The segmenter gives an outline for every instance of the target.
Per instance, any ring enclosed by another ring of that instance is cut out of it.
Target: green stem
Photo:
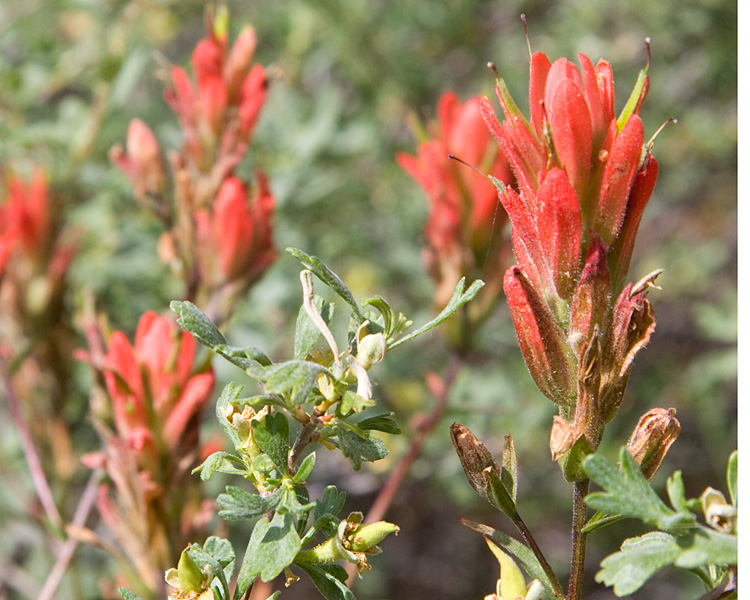
[[[585,555],[586,534],[582,531],[586,523],[586,506],[584,500],[589,491],[590,479],[574,482],[573,516],[572,525],[572,551],[570,575],[566,600],[580,600],[582,595]]]

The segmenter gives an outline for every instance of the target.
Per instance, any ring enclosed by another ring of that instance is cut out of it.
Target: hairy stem
[[[586,534],[582,530],[586,523],[586,506],[584,500],[589,491],[590,479],[585,479],[574,483],[574,490],[572,532],[572,551],[570,575],[566,600],[580,600],[583,589],[583,582],[585,555]]]

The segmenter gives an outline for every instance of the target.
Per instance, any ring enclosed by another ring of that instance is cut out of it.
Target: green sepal
[[[584,436],[580,436],[574,443],[571,448],[564,453],[557,461],[562,471],[564,477],[566,481],[573,482],[581,481],[587,477],[582,467],[582,464],[586,457],[590,455],[593,451],[591,446]]]
[[[437,317],[415,331],[388,344],[388,350],[395,348],[406,342],[411,340],[429,331],[446,320],[456,312],[461,306],[474,299],[481,288],[485,285],[483,281],[479,280],[474,281],[468,289],[464,290],[465,286],[465,278],[461,278],[455,288],[451,298],[446,306]]]
[[[634,113],[642,92],[644,85],[646,85],[648,69],[648,63],[645,68],[640,71],[635,85],[626,103],[617,119],[617,131],[618,135],[622,131],[631,115]]]
[[[352,307],[354,317],[359,325],[366,320],[359,307],[352,293],[339,276],[328,268],[318,257],[309,255],[298,249],[289,247],[285,250],[296,258],[320,280],[327,285]]]

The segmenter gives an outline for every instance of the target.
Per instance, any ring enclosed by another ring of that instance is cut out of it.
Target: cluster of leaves
[[[477,281],[466,289],[461,279],[448,305],[436,318],[411,333],[406,333],[413,324],[378,295],[359,304],[341,278],[315,257],[293,248],[289,250],[305,267],[301,275],[305,300],[297,318],[293,360],[274,362],[258,347],[233,347],[205,313],[189,302],[174,301],[171,305],[180,325],[198,340],[258,382],[262,393],[241,398],[242,386],[228,383],[216,404],[216,417],[236,452],[215,451],[195,470],[206,481],[216,472],[239,476],[252,483],[255,492],[231,485],[218,498],[219,516],[229,520],[256,520],[231,594],[229,585],[235,570],[235,553],[227,539],[211,538],[202,546],[193,543],[184,553],[177,568],[167,572],[167,582],[186,593],[203,593],[210,589],[221,599],[242,598],[257,577],[268,583],[285,571],[288,583],[297,579],[290,569],[293,564],[306,573],[327,600],[349,600],[354,597],[346,585],[347,571],[335,562],[343,560],[355,563],[360,570],[367,568],[366,555],[380,551],[376,544],[399,528],[384,522],[362,525],[362,513],[351,513],[345,520],[339,517],[346,495],[330,485],[319,500],[311,501],[305,484],[316,463],[316,452],[303,453],[313,441],[342,452],[355,468],[387,456],[386,444],[370,432],[401,433],[390,412],[366,416],[361,413],[374,405],[368,370],[390,350],[440,324],[475,296],[484,283]],[[351,308],[346,350],[340,354],[328,326],[334,313],[334,304],[312,291],[312,274],[328,286]],[[329,347],[325,352],[316,347],[323,336]]]
[[[620,469],[600,454],[588,456],[583,466],[588,476],[605,490],[590,494],[586,499],[587,504],[600,512],[590,520],[585,531],[591,531],[623,517],[635,518],[656,529],[638,537],[626,539],[618,552],[605,558],[595,580],[614,587],[616,596],[628,595],[639,589],[652,575],[665,566],[672,565],[695,573],[710,590],[731,582],[737,563],[737,541],[736,528],[731,526],[720,529],[700,524],[695,514],[706,510],[700,498],[686,499],[682,474],[678,470],[667,481],[667,492],[671,506],[667,506],[654,491],[629,453],[623,448],[620,454]],[[737,451],[730,456],[727,471],[727,484],[735,516],[737,505]],[[722,598],[736,597],[736,590],[734,596],[721,594]]]

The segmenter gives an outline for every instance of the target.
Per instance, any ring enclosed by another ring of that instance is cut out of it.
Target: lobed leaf
[[[250,538],[243,563],[238,578],[238,584],[235,598],[241,597],[255,578],[259,576],[263,582],[269,582],[281,573],[294,559],[301,546],[292,514],[276,512],[271,522],[264,517],[256,523]]]
[[[465,283],[465,278],[462,278],[457,284],[453,294],[450,300],[446,306],[437,317],[417,330],[388,344],[388,351],[429,331],[446,320],[451,316],[462,306],[473,299],[479,291],[484,285],[484,281],[478,280],[474,281],[469,288],[464,291]]]
[[[221,508],[218,514],[223,519],[230,520],[251,519],[274,510],[278,504],[281,498],[281,494],[277,491],[267,496],[262,496],[251,493],[241,488],[233,486],[226,486],[226,493],[219,495],[217,499],[218,503]]]
[[[388,450],[382,440],[370,436],[368,432],[363,431],[359,428],[342,420],[337,420],[334,427],[337,434],[335,438],[331,438],[338,446],[342,452],[350,461],[355,471],[360,469],[362,461],[373,462],[383,458],[388,455]]]
[[[260,379],[265,382],[266,392],[274,394],[289,394],[291,402],[296,405],[304,403],[317,385],[318,377],[322,374],[326,375],[334,382],[336,378],[330,371],[321,365],[309,361],[293,360],[266,367]]]
[[[282,474],[288,474],[288,457],[290,449],[289,440],[289,424],[285,415],[280,412],[267,415],[261,420],[254,419],[251,423],[253,430],[253,439],[261,450],[267,455]]]
[[[223,451],[212,453],[201,465],[193,469],[192,473],[199,472],[202,481],[208,481],[214,472],[218,472],[243,476],[244,477],[248,471],[248,465],[239,457]]]
[[[201,343],[211,348],[221,345],[227,345],[227,340],[219,330],[201,310],[191,302],[187,301],[172,301],[169,308],[178,315],[177,322],[182,328],[190,333]]]

